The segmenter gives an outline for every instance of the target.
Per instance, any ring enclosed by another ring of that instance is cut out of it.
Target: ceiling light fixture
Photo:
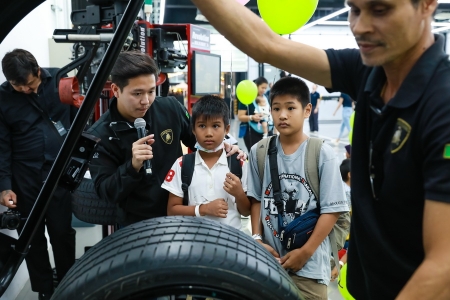
[[[298,32],[314,26],[330,19],[346,12],[350,10],[350,7],[345,7],[324,17],[323,17],[305,25],[296,32],[296,33]]]
[[[166,4],[166,0],[160,0],[160,5],[159,20],[159,24],[164,24],[165,8]]]
[[[445,27],[436,28],[432,30],[433,33],[437,33],[439,32],[446,31],[450,30],[450,26],[443,26]]]

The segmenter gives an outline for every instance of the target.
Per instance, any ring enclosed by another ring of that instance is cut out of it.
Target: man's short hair
[[[121,91],[128,85],[130,79],[135,78],[142,75],[154,75],[156,80],[157,76],[158,78],[159,71],[158,67],[154,60],[148,54],[137,51],[126,51],[120,53],[117,59],[111,72],[111,81],[119,87]]]
[[[28,83],[28,78],[30,74],[36,77],[38,76],[40,68],[34,56],[29,52],[23,49],[15,49],[12,51],[7,53],[2,60],[2,66],[3,72],[5,76],[8,81],[15,85],[24,85]]]
[[[273,86],[270,91],[270,101],[271,106],[275,97],[280,96],[288,95],[293,97],[297,99],[301,104],[304,109],[310,102],[310,92],[308,87],[304,81],[298,78],[294,77],[284,77],[276,82]]]
[[[345,182],[346,182],[349,180],[348,175],[351,169],[351,160],[349,159],[344,159],[341,164],[340,167],[340,171],[342,180]]]
[[[191,124],[194,129],[196,120],[200,118],[204,118],[207,120],[213,118],[222,118],[225,126],[229,125],[230,121],[229,120],[229,110],[228,106],[225,101],[221,98],[217,96],[213,95],[205,95],[198,100],[193,106],[192,109]]]

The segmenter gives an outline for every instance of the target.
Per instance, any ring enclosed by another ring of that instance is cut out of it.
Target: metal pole
[[[21,233],[16,246],[16,251],[20,253],[26,253],[29,246],[37,230],[37,226],[43,219],[51,198],[68,161],[72,154],[74,148],[85,127],[91,113],[109,75],[136,18],[143,4],[144,0],[130,0],[107,50],[83,102],[58,155],[36,201],[32,211]]]

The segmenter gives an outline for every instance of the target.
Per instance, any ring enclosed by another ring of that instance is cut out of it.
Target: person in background
[[[342,91],[357,100],[352,146],[352,194],[356,200],[353,204],[351,234],[347,280],[349,292],[357,299],[422,299],[450,299],[449,279],[450,269],[450,217],[450,104],[448,100],[450,67],[445,49],[446,37],[432,32],[433,15],[438,5],[438,0],[388,0],[382,1],[360,0],[347,1],[349,25],[359,49],[321,49],[285,38],[274,32],[253,11],[233,0],[192,0],[215,29],[239,49],[257,61],[267,63],[328,88],[329,92]]]
[[[167,215],[167,206],[168,192],[160,187],[175,160],[182,155],[181,142],[195,152],[196,140],[190,125],[190,116],[186,108],[173,97],[156,97],[156,81],[159,71],[155,61],[148,54],[137,51],[127,51],[119,54],[111,73],[111,88],[114,95],[109,109],[87,132],[102,139],[90,164],[90,172],[94,182],[96,191],[99,196],[117,205],[118,222],[120,226],[126,226],[144,220]],[[143,118],[146,122],[146,130],[148,135],[139,139],[134,123],[137,118]],[[143,167],[144,160],[151,160],[152,174],[147,174]],[[233,150],[228,154],[238,151],[238,147],[233,145]]]
[[[31,53],[22,49],[16,49],[7,53],[2,60],[3,72],[7,80],[0,87],[0,189],[1,193],[0,204],[20,212],[22,218],[27,218],[31,211],[61,147],[77,111],[75,107],[61,103],[55,81],[58,68],[41,68]],[[52,247],[58,283],[60,282],[75,262],[75,230],[71,227],[72,216],[70,191],[57,186],[41,224],[35,224],[37,230],[25,259],[28,270],[32,290],[38,293],[38,300],[46,300],[51,298],[54,289],[53,272],[50,262],[45,229],[48,233]],[[25,223],[21,223],[17,231],[22,232]]]
[[[347,134],[349,133],[351,129],[350,122],[350,118],[353,111],[353,101],[349,95],[344,93],[341,93],[341,95],[339,99],[338,104],[333,114],[333,117],[342,105],[342,118],[340,130],[338,138],[335,140],[335,144],[338,144],[344,133],[345,129],[347,129]]]
[[[266,100],[265,97],[257,97],[256,102],[256,110],[261,116],[260,125],[258,125],[258,128],[261,124],[263,131],[263,138],[266,138],[268,135],[269,126],[268,124],[271,117],[270,108],[269,104]]]
[[[351,144],[347,145],[344,147],[346,151],[345,154],[346,159],[350,159],[351,157],[351,145],[349,145]]]
[[[191,120],[193,132],[196,137],[198,150],[195,155],[195,161],[193,177],[188,189],[189,201],[187,206],[183,205],[183,196],[181,172],[182,164],[182,157],[177,159],[166,177],[161,187],[169,192],[167,215],[179,215],[203,217],[217,221],[241,230],[241,215],[246,216],[250,215],[250,202],[246,195],[247,185],[247,163],[241,160],[242,174],[241,180],[236,175],[231,173],[226,153],[223,147],[223,142],[230,129],[229,110],[223,99],[216,96],[208,95],[200,98],[193,106]],[[209,180],[211,184],[205,184],[205,179]]]
[[[318,127],[318,121],[319,109],[322,97],[321,96],[317,91],[317,85],[313,83],[312,88],[310,95],[310,99],[312,106],[312,113],[310,117],[309,118],[309,122],[311,136],[312,135],[318,136],[319,125]]]
[[[247,106],[239,102],[238,107],[238,118],[242,125],[247,124],[247,128],[244,137],[244,141],[246,146],[248,150],[256,143],[263,138],[263,130],[262,126],[257,126],[263,117],[262,114],[257,112],[256,98],[255,101]],[[268,99],[263,96],[268,86],[268,81],[264,77],[260,77],[253,81],[257,84],[258,92],[257,97],[262,97],[268,104]]]
[[[343,160],[340,166],[340,171],[343,184],[346,197],[350,210],[351,210],[351,160],[348,158]],[[339,268],[342,268],[345,263],[347,263],[347,255],[349,240],[349,236],[347,236],[346,242],[343,248],[339,252]],[[337,278],[338,274],[337,266],[333,268],[331,275],[332,281],[333,281]]]

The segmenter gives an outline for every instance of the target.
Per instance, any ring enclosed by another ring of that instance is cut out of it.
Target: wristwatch
[[[249,120],[252,121],[253,119],[253,115],[249,115]]]
[[[252,234],[252,238],[255,240],[262,240],[262,235],[260,234],[254,234],[253,236]]]

